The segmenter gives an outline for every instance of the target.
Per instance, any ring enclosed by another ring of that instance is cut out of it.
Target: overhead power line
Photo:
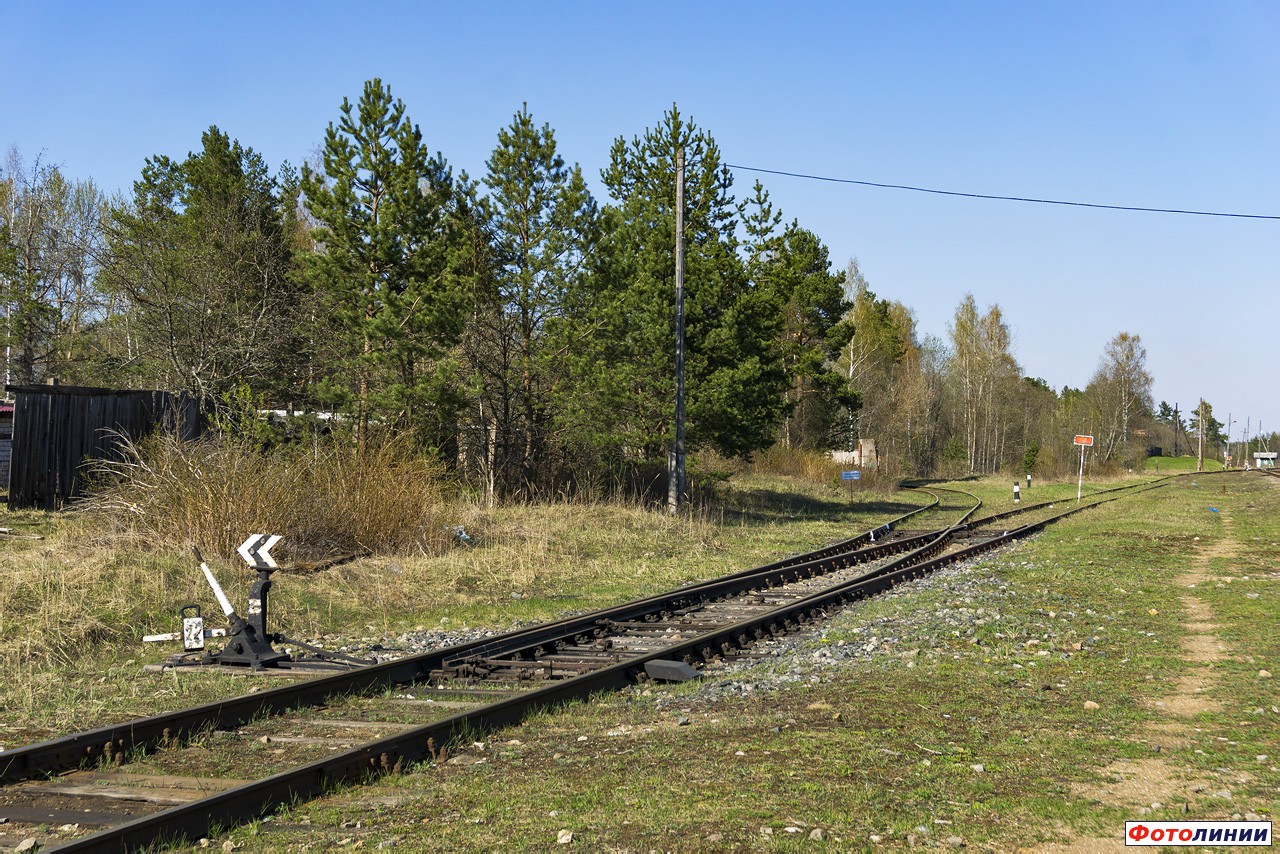
[[[848,184],[879,188],[904,190],[956,197],[1020,202],[1064,206],[1127,211],[1266,220],[1280,220],[1279,215],[1270,215],[1117,205],[1001,195],[961,192],[906,185],[884,183],[816,175],[733,164],[725,164],[729,169],[799,178],[833,183]]]

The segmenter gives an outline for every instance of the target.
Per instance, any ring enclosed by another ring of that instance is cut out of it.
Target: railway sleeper
[[[717,603],[708,606],[704,613],[723,613],[748,615],[765,611],[773,610],[774,605],[762,601],[758,602],[745,602]]]
[[[572,661],[596,661],[604,663],[618,662],[623,657],[617,652],[605,652],[587,647],[567,649],[563,652],[555,656],[548,656],[537,663],[547,662]]]

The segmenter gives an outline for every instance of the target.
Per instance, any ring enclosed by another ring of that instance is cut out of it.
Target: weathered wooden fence
[[[13,408],[11,404],[0,403],[0,488],[7,491],[8,487],[9,469],[12,441],[12,424]]]
[[[185,393],[51,386],[6,386],[15,396],[8,504],[10,509],[33,508],[58,509],[75,496],[83,494],[86,461],[118,458],[122,435],[135,440],[158,428],[176,432],[184,439],[196,438],[203,428],[197,402]]]

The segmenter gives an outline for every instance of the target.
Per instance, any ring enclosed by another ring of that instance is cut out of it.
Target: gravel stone
[[[1105,645],[1111,616],[1077,613],[1065,596],[1051,609],[1044,609],[1036,622],[1018,625],[1001,607],[1019,596],[990,564],[994,559],[1008,566],[1020,544],[1011,544],[948,567],[880,594],[879,599],[914,597],[926,591],[941,595],[948,604],[938,609],[911,610],[898,615],[866,618],[856,604],[846,608],[832,619],[778,639],[768,639],[752,646],[750,658],[730,659],[708,665],[693,695],[686,689],[676,698],[661,689],[635,690],[639,696],[652,696],[658,709],[757,697],[773,693],[789,685],[822,683],[830,671],[851,669],[894,658],[906,658],[908,668],[920,660],[960,657],[957,647],[982,652],[990,631],[996,626],[995,641],[1017,647],[1011,667],[1017,670],[1033,666],[1046,655],[1100,654],[1102,650],[1060,651],[1067,633],[1077,636],[1088,630],[1092,635],[1082,647]],[[1013,565],[1035,569],[1034,563],[1021,560]],[[1081,620],[1087,620],[1088,629],[1078,628]]]

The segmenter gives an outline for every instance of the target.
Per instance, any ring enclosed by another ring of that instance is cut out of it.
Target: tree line
[[[522,107],[500,131],[483,173],[475,179],[430,148],[402,102],[377,78],[352,102],[344,97],[315,161],[271,170],[258,153],[213,126],[186,158],[148,157],[130,197],[112,198],[39,158],[29,166],[13,151],[0,172],[0,293],[5,312],[6,382],[25,385],[55,377],[65,383],[186,390],[214,408],[250,401],[258,408],[341,415],[326,422],[362,448],[389,435],[407,436],[497,501],[573,493],[589,484],[642,488],[660,477],[674,433],[675,155],[684,152],[687,441],[692,452],[742,458],[776,445],[822,452],[874,439],[882,466],[895,473],[1054,469],[1072,432],[1097,433],[1099,460],[1132,463],[1163,423],[1153,411],[1145,352],[1137,335],[1117,334],[1086,389],[1056,391],[1020,372],[999,307],[980,312],[972,294],[960,301],[946,341],[919,334],[910,308],[875,296],[854,262],[838,273],[819,237],[778,211],[759,182],[740,200],[714,137],[674,107],[640,134],[615,139],[600,179],[608,198],[594,198],[579,166],[566,162],[551,128]]]

